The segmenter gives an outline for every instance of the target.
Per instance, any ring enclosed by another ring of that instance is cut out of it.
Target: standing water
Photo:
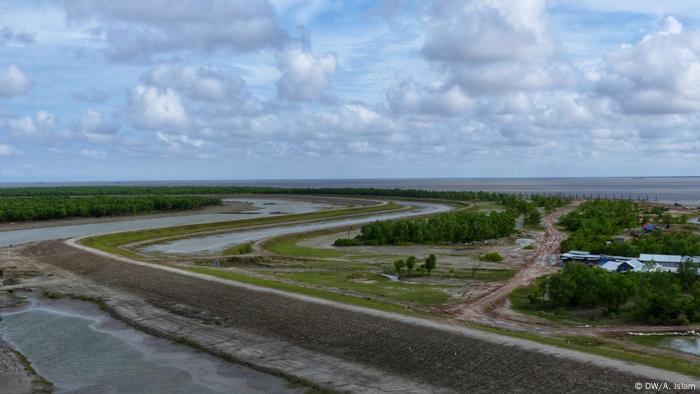
[[[57,301],[32,300],[31,306],[9,312],[0,312],[0,335],[18,351],[27,357],[39,374],[54,384],[56,393],[200,393],[205,394],[228,393],[276,393],[299,392],[288,387],[286,380],[238,365],[228,363],[208,354],[140,332],[108,316],[91,303],[61,300]]]

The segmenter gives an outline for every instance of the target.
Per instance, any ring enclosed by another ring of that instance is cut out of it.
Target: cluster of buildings
[[[611,272],[645,272],[654,271],[677,272],[679,265],[688,261],[700,263],[700,256],[663,255],[659,254],[642,254],[637,258],[614,256],[591,254],[590,252],[573,250],[566,253],[561,254],[562,263],[573,262],[579,262],[597,266]]]

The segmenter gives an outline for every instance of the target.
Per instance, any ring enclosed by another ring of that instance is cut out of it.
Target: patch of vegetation
[[[559,222],[570,234],[568,238],[562,243],[562,250],[583,250],[611,255],[635,257],[643,253],[687,255],[700,255],[700,236],[690,231],[668,231],[657,229],[649,233],[641,233],[630,241],[622,242],[609,242],[616,236],[628,229],[637,227],[644,223],[671,224],[671,222],[687,221],[687,218],[677,219],[664,214],[665,207],[654,206],[650,208],[630,201],[620,200],[592,200],[582,204],[575,210],[561,218]]]
[[[59,299],[63,297],[62,294],[55,292],[47,291],[43,291],[42,293],[42,297],[45,298],[54,300]]]
[[[25,371],[30,375],[32,375],[36,381],[43,387],[42,391],[37,392],[44,392],[49,393],[53,392],[53,383],[49,381],[42,376],[37,373],[30,362],[25,355],[13,349],[9,348],[10,351],[17,357]]]
[[[404,281],[391,281],[373,272],[343,270],[345,271],[334,271],[286,272],[279,272],[274,275],[296,281],[337,289],[357,292],[424,306],[434,306],[444,304],[450,297],[449,293],[443,291],[451,285],[438,285],[418,283],[412,283]]]
[[[253,242],[249,242],[241,244],[225,249],[223,252],[224,255],[240,255],[249,254],[252,252],[252,248]]]
[[[523,249],[530,250],[536,249],[535,248],[535,246],[533,244],[529,244],[525,246],[524,245]]]
[[[362,225],[361,233],[356,239],[367,245],[426,244],[463,243],[503,237],[511,234],[515,227],[516,212],[512,210],[501,212],[492,212],[488,214],[463,211],[448,212],[427,218],[379,221]],[[347,240],[337,240],[335,246],[348,246]]]
[[[407,307],[399,305],[366,298],[342,294],[336,292],[314,288],[307,287],[274,280],[255,277],[238,273],[213,268],[195,267],[190,267],[189,271],[200,273],[234,281],[291,292],[333,301],[395,313],[411,315],[416,315],[418,312]]]
[[[204,206],[221,204],[221,200],[213,197],[197,196],[174,196],[157,195],[153,196],[86,196],[74,197],[52,196],[18,197],[10,197],[0,198],[0,222],[31,221],[68,218],[73,217],[95,217],[129,215],[144,213],[162,212],[197,209]]]
[[[298,243],[304,239],[316,235],[314,234],[295,234],[273,238],[263,243],[263,247],[269,251],[278,254],[289,256],[323,258],[327,258],[340,257],[346,254],[346,253],[332,249],[326,249],[307,247],[298,245]]]
[[[503,256],[496,252],[490,252],[479,256],[479,260],[489,262],[499,262],[503,261]]]
[[[34,187],[4,188],[0,189],[0,197],[41,196],[83,196],[106,195],[220,195],[243,194],[313,195],[371,196],[376,197],[394,197],[414,199],[436,199],[463,202],[491,202],[508,207],[516,207],[523,212],[528,203],[525,199],[513,194],[482,191],[437,191],[408,189],[350,188],[290,188],[247,186],[69,186],[65,187]],[[548,210],[568,204],[572,199],[566,197],[556,196],[532,195],[528,197],[535,205],[544,207]]]
[[[405,267],[407,274],[409,277],[415,272],[419,275],[425,274],[430,275],[433,270],[437,267],[437,259],[435,255],[431,254],[426,258],[422,264],[417,265],[417,260],[415,256],[411,256],[404,260],[400,259],[395,261],[393,266],[395,271],[399,277],[402,277],[403,270]]]
[[[76,299],[81,301],[90,302],[96,304],[100,309],[104,311],[111,312],[110,308],[108,306],[103,298],[95,296],[83,295],[71,295],[71,299]]]
[[[638,272],[616,273],[578,263],[567,264],[563,270],[552,276],[540,279],[526,290],[519,290],[512,298],[514,308],[532,309],[523,306],[522,295],[526,296],[532,307],[541,310],[555,311],[557,315],[565,315],[567,309],[601,310],[607,315],[615,315],[621,312],[626,317],[639,321],[657,324],[680,324],[700,320],[700,281],[696,276],[697,265],[691,262],[682,264],[678,273],[662,272]]]

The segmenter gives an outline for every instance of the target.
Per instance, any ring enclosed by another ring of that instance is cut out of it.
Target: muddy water
[[[274,215],[282,213],[302,213],[337,207],[333,205],[315,202],[277,199],[245,198],[225,199],[231,201],[251,202],[256,209],[245,213],[229,214],[203,214],[181,215],[169,217],[148,218],[114,222],[108,222],[18,230],[8,231],[0,231],[0,247],[4,247],[31,242],[95,235],[116,232],[194,224],[234,220],[239,220]]]
[[[38,300],[32,306],[13,311],[0,313],[0,336],[28,358],[37,372],[55,385],[56,393],[173,393],[177,394],[256,393],[284,393],[301,392],[288,387],[286,380],[237,365],[231,364],[205,353],[195,351],[185,346],[147,335],[111,318],[89,303],[74,301],[52,301]]]
[[[320,230],[330,228],[364,224],[379,220],[390,220],[424,214],[443,212],[450,210],[450,206],[442,204],[415,202],[399,202],[403,205],[410,205],[416,207],[414,210],[380,214],[361,217],[284,226],[273,227],[244,231],[239,231],[215,235],[183,239],[165,243],[150,245],[142,249],[143,252],[151,253],[182,254],[204,254],[219,253],[231,246],[274,236]]]

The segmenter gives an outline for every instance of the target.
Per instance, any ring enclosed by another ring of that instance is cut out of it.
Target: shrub
[[[480,261],[495,262],[499,262],[503,261],[503,256],[496,252],[489,252],[479,257]]]

